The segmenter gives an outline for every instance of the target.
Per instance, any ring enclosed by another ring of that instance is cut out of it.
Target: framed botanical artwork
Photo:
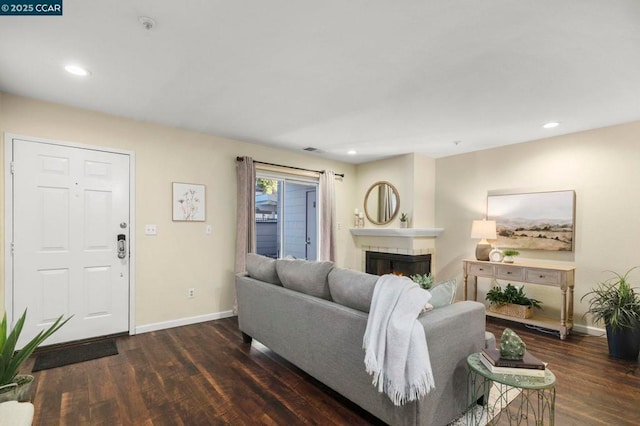
[[[565,191],[557,191],[496,195],[488,195],[487,200],[487,219],[496,221],[498,240],[494,245],[501,248],[509,248],[531,250],[574,251],[575,192],[570,190]]]
[[[205,208],[206,204],[205,191],[205,185],[199,184],[182,183],[174,182],[172,190],[172,201],[173,221],[205,221]]]

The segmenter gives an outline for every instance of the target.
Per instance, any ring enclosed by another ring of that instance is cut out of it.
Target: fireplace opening
[[[366,251],[365,268],[367,273],[378,275],[382,275],[390,273],[407,276],[418,274],[427,274],[431,272],[431,254],[413,255],[407,255],[401,254]]]

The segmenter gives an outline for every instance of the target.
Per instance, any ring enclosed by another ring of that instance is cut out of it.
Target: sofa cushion
[[[271,258],[253,253],[248,253],[246,261],[246,269],[249,276],[258,280],[278,285],[282,285],[276,270],[276,260]]]
[[[276,268],[278,276],[284,287],[293,290],[328,300],[332,300],[328,282],[328,275],[333,267],[333,262],[326,261],[322,262],[310,261],[298,259],[293,260],[287,259],[278,259],[276,262]]]
[[[428,291],[432,294],[432,298],[428,301],[434,308],[438,308],[452,304],[455,297],[456,287],[456,279],[452,279],[437,284]]]
[[[335,268],[329,273],[328,280],[333,301],[342,305],[364,312],[369,312],[374,289],[378,276],[352,270]]]

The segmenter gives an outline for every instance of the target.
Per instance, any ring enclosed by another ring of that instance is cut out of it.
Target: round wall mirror
[[[375,224],[380,225],[387,224],[393,220],[398,213],[400,201],[398,191],[391,183],[382,181],[373,184],[368,190],[365,196],[364,205],[365,213],[369,221]]]

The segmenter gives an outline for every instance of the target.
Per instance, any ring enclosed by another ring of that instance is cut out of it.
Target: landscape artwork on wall
[[[489,195],[487,199],[487,219],[496,221],[498,239],[494,246],[501,248],[508,248],[532,250],[572,251],[574,238],[575,196],[574,190],[498,195]]]

